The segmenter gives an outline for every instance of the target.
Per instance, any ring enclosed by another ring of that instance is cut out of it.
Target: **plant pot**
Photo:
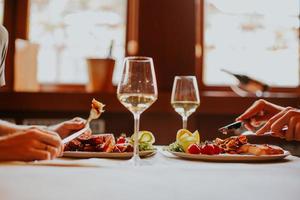
[[[114,71],[115,61],[114,59],[106,58],[105,59],[101,58],[87,58],[87,62],[88,72],[89,81],[87,85],[87,91],[92,92],[114,92],[114,88],[112,82],[113,73]]]

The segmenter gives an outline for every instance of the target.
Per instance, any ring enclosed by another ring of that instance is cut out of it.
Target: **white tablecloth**
[[[59,199],[70,200],[68,199],[96,200],[100,199],[107,200],[130,200],[134,199],[155,200],[163,199],[182,200],[205,200],[216,199],[221,200],[225,199],[236,200],[257,200],[261,199],[284,200],[282,199],[294,200],[300,200],[300,158],[289,156],[284,162],[268,163],[217,163],[183,160],[164,156],[159,152],[153,157],[145,159],[146,164],[139,167],[132,167],[126,164],[126,160],[93,159],[83,160],[58,160],[50,161],[52,165],[56,164],[61,166],[38,166],[21,163],[4,163],[0,164],[0,200],[42,200]]]

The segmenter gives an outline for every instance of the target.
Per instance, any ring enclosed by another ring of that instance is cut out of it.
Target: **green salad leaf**
[[[153,150],[157,149],[153,146],[153,144],[155,141],[155,139],[152,133],[148,131],[140,131],[139,134],[139,151],[144,151]],[[133,134],[129,139],[129,143],[132,145],[134,145],[134,141]]]
[[[142,142],[140,143],[139,144],[139,150],[141,151],[154,150],[155,149],[153,145],[150,143],[146,142]]]
[[[181,145],[176,142],[173,143],[169,145],[169,149],[170,151],[179,152],[184,152],[183,147]]]

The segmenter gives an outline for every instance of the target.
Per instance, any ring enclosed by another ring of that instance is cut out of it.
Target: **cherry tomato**
[[[200,154],[200,149],[199,145],[195,144],[191,144],[190,146],[189,144],[188,150],[187,148],[188,153],[193,154]]]
[[[201,154],[213,155],[214,153],[214,146],[211,144],[206,144],[202,146],[200,150]]]
[[[117,141],[117,144],[122,144],[126,142],[126,138],[124,136],[120,136]]]
[[[221,148],[219,146],[215,145],[213,145],[214,149],[214,154],[220,154],[221,152]]]

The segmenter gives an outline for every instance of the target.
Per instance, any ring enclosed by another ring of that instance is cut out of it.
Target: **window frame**
[[[16,38],[27,39],[28,34],[29,0],[24,0],[20,1],[16,0],[4,0],[4,12],[3,23],[9,33],[10,42],[9,43],[9,48],[6,61],[6,86],[1,88],[0,91],[5,91],[14,92],[14,83],[14,42]],[[203,80],[204,60],[203,52],[204,32],[203,33],[204,25],[204,0],[195,0],[195,71],[201,91],[212,91],[231,92],[230,86],[206,86]],[[127,16],[126,31],[125,56],[133,55],[137,55],[139,51],[139,0],[127,0]],[[39,92],[62,92],[67,88],[73,91],[86,92],[83,84],[75,84],[73,88],[72,85],[60,84],[41,84],[41,88]],[[278,92],[300,94],[300,85],[294,88],[276,87],[271,87],[270,92]],[[299,63],[299,75],[300,73],[300,61]]]
[[[9,49],[7,54],[6,65],[12,67],[6,67],[6,86],[0,89],[0,91],[14,91],[14,61],[15,47],[14,41],[18,38],[24,39],[28,39],[29,23],[29,16],[30,8],[29,6],[30,0],[24,0],[20,1],[16,0],[4,0],[4,11],[3,24],[7,29],[9,33]],[[126,22],[125,41],[125,56],[132,55],[136,55],[138,50],[138,45],[134,50],[129,51],[129,42],[137,44],[138,38],[138,12],[139,0],[127,0],[127,11]],[[60,92],[69,91],[86,92],[85,84],[68,84],[52,83],[48,84],[42,83],[41,82],[39,92]]]
[[[15,0],[4,0],[4,9],[3,24],[6,28],[8,30],[9,36],[9,40],[7,56],[5,63],[6,66],[5,71],[6,80],[6,84],[4,87],[0,88],[0,91],[13,91],[14,77],[14,53],[15,49],[14,42],[16,38],[26,38],[27,32],[26,34],[27,28],[27,23],[26,21],[28,12],[25,8],[29,7],[27,6],[28,0],[21,1]]]
[[[196,63],[195,70],[197,75],[198,81],[200,87],[204,91],[216,91],[227,92],[232,91],[230,87],[228,86],[210,86],[205,84],[203,79],[205,67],[204,66],[204,55],[205,51],[204,46],[204,40],[205,34],[204,30],[205,14],[205,0],[195,0],[195,17],[196,15],[195,24],[196,37],[195,52]],[[272,93],[289,93],[300,94],[300,84],[296,87],[270,87],[269,90]],[[299,59],[299,64],[298,68],[299,74],[299,80],[300,78],[300,56]],[[299,43],[300,41],[300,33],[299,35]]]

